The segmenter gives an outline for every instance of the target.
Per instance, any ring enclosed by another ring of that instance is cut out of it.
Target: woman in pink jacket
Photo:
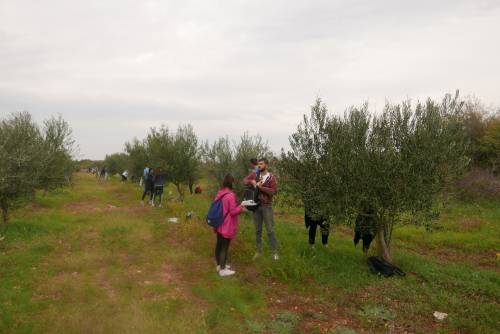
[[[222,188],[215,197],[216,200],[222,199],[224,222],[218,227],[215,230],[217,237],[217,241],[215,251],[215,256],[217,264],[217,270],[222,277],[232,275],[236,272],[232,270],[226,264],[228,254],[228,250],[230,242],[237,234],[238,220],[238,215],[247,209],[237,203],[236,195],[233,191],[234,176],[227,174],[224,178],[222,184]]]

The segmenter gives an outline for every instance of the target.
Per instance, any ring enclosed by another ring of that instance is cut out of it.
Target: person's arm
[[[248,186],[249,185],[253,185],[253,181],[257,180],[256,179],[256,173],[254,172],[252,172],[243,179],[243,184]]]
[[[270,182],[269,180],[269,187],[266,187],[262,185],[258,185],[259,190],[269,195],[274,195],[277,191],[277,183],[275,178],[274,175],[271,178]]]
[[[233,217],[239,215],[242,211],[242,206],[237,203],[236,197],[234,194],[230,194],[226,200],[228,205],[229,211],[229,215]]]

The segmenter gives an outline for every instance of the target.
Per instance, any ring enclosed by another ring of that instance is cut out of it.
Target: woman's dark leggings
[[[226,263],[228,256],[228,250],[230,242],[230,239],[228,238],[223,237],[221,234],[217,233],[217,241],[215,251],[215,256],[217,264],[218,265],[219,265],[221,269],[225,269]]]
[[[142,200],[143,202],[147,194],[151,195],[150,196],[150,201],[152,200],[153,196],[153,191],[148,189],[149,190],[145,190],[143,193],[142,198]]]

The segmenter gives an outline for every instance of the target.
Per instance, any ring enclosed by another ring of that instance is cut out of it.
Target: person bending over
[[[128,174],[129,174],[128,170],[124,170],[121,175],[122,179],[122,182],[124,182],[128,181]]]
[[[314,210],[312,205],[305,205],[305,216],[304,218],[305,222],[305,226],[309,229],[309,245],[313,247],[315,245],[315,241],[317,228],[319,225],[321,234],[322,242],[323,246],[328,247],[328,241],[330,226],[329,222],[327,217],[325,217],[315,210]]]

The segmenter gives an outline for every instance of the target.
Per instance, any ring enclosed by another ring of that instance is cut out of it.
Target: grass
[[[249,215],[242,217],[239,236],[230,247],[230,259],[237,271],[237,276],[221,279],[215,272],[212,258],[214,237],[202,220],[210,200],[207,195],[187,196],[184,204],[171,199],[162,209],[141,206],[138,200],[140,190],[137,186],[116,181],[100,182],[87,175],[77,175],[74,187],[38,197],[36,203],[15,212],[5,240],[0,242],[0,333],[158,333],[377,333],[394,332],[427,333],[431,332],[496,333],[500,327],[500,276],[499,272],[500,210],[498,203],[484,202],[473,204],[454,202],[445,207],[436,229],[430,232],[418,227],[405,226],[394,231],[394,253],[399,265],[408,276],[385,279],[370,274],[362,250],[353,247],[351,234],[343,227],[335,227],[332,232],[330,247],[311,249],[307,244],[307,234],[302,222],[300,211],[277,209],[276,231],[280,245],[281,260],[274,262],[267,252],[256,261],[252,261],[254,232]],[[434,321],[433,311],[447,312],[450,316],[443,322]],[[178,224],[169,223],[167,219],[174,216],[181,218]],[[195,212],[192,219],[185,218],[188,211]]]

